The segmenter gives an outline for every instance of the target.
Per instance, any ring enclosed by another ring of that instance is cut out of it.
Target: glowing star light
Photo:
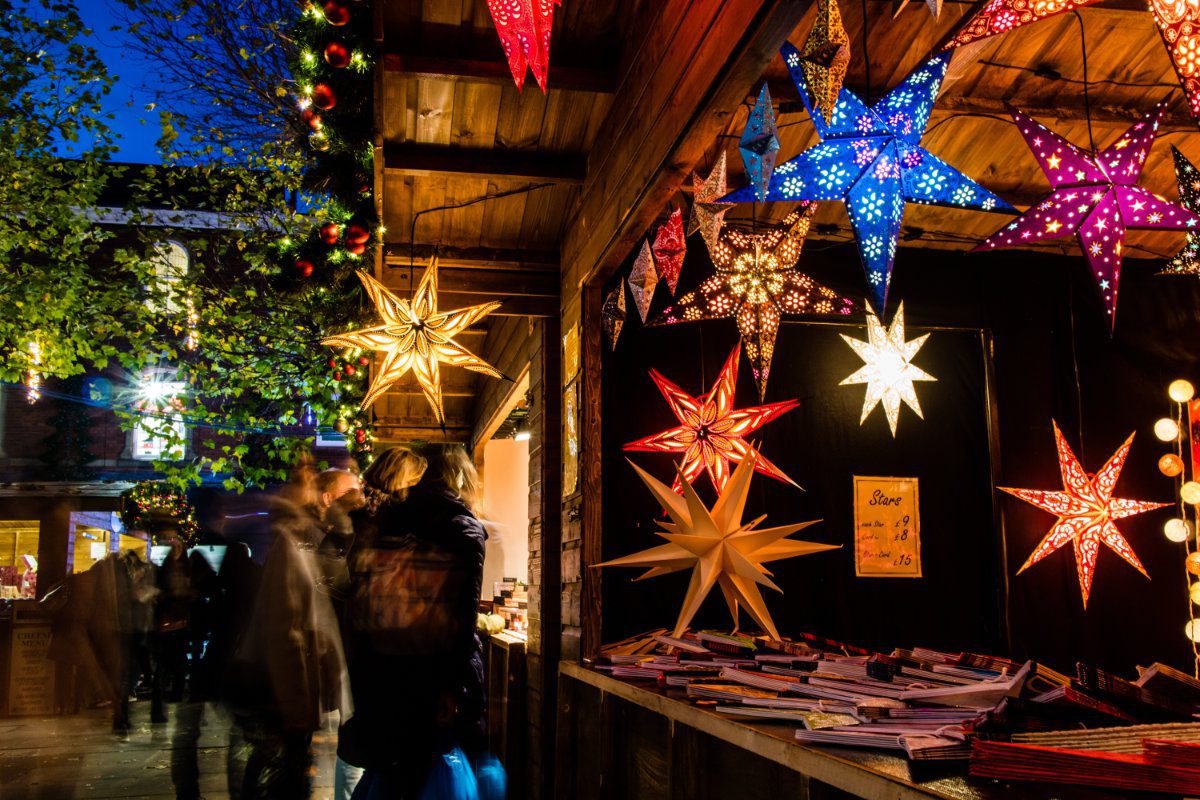
[[[730,317],[735,319],[759,390],[760,400],[764,397],[780,322],[784,314],[849,314],[857,310],[856,304],[816,282],[807,274],[794,269],[816,208],[816,203],[805,203],[802,208],[791,213],[779,227],[754,234],[730,228],[721,234],[719,243],[710,251],[717,271],[665,310],[652,326]]]
[[[1073,546],[1083,605],[1086,610],[1101,544],[1106,545],[1145,576],[1149,576],[1128,542],[1115,524],[1115,520],[1135,515],[1168,505],[1161,503],[1113,498],[1112,494],[1131,447],[1133,433],[1094,476],[1086,473],[1055,422],[1053,427],[1063,487],[1063,491],[998,488],[1058,517],[1056,522],[1019,570],[1018,574],[1069,543]]]
[[[778,131],[775,122],[773,106],[767,85],[763,83],[757,101],[750,113],[739,145],[746,173],[758,199],[764,200],[774,167],[779,147]]]
[[[673,209],[667,221],[658,227],[652,247],[653,260],[660,279],[665,281],[671,293],[675,293],[686,253],[686,244],[681,209]]]
[[[913,72],[869,109],[856,94],[842,88],[828,124],[820,113],[815,113],[809,96],[801,54],[788,42],[780,50],[822,142],[776,168],[765,199],[784,201],[807,200],[841,200],[846,205],[877,312],[883,314],[905,205],[906,202],[986,210],[1014,211],[1008,204],[919,146],[947,68],[949,53],[938,54]],[[745,202],[757,199],[752,186],[729,194],[724,200]]]
[[[1148,4],[1189,105],[1192,115],[1200,120],[1200,5],[1192,0],[1151,0]],[[1094,0],[989,0],[959,31],[946,47],[952,48],[978,41],[1043,19],[1090,5]]]
[[[1143,119],[1132,126],[1111,147],[1095,152],[1083,151],[1018,110],[1010,107],[1012,116],[1051,185],[1051,194],[976,247],[976,251],[1024,244],[1078,234],[1083,253],[1103,297],[1110,328],[1114,325],[1125,230],[1131,228],[1190,229],[1200,222],[1200,216],[1157,197],[1136,184],[1156,134],[1165,105],[1165,100]]]
[[[361,404],[364,409],[411,370],[416,378],[440,425],[445,425],[439,364],[460,367],[496,378],[502,377],[500,372],[456,342],[453,337],[495,311],[502,304],[496,301],[447,312],[439,312],[437,294],[437,260],[435,256],[423,275],[411,300],[402,300],[365,272],[357,273],[382,320],[379,325],[322,339],[322,344],[335,347],[355,347],[384,352],[384,359]]]
[[[816,21],[800,53],[801,67],[816,106],[820,109],[827,124],[831,121],[834,108],[845,77],[850,58],[849,38],[844,27],[836,0],[818,0]]]
[[[727,169],[726,153],[722,151],[718,156],[713,168],[707,179],[701,180],[698,175],[693,174],[693,203],[687,229],[689,235],[699,230],[710,252],[716,248],[725,213],[736,204],[720,201],[727,191],[726,179]]]
[[[702,470],[706,470],[715,488],[721,493],[729,479],[729,463],[740,463],[750,459],[758,471],[770,477],[796,486],[795,482],[746,442],[744,438],[798,405],[798,401],[790,400],[735,410],[734,403],[740,346],[736,346],[722,368],[713,387],[707,394],[694,398],[655,370],[650,370],[650,375],[680,424],[663,432],[626,444],[625,451],[671,453],[682,453],[681,473],[674,486],[675,491],[681,491],[683,481],[694,481]]]
[[[629,287],[641,319],[645,322],[659,278],[655,266],[649,243],[643,242],[641,251],[635,261],[628,279]]]
[[[937,381],[934,377],[912,364],[912,360],[931,334],[925,334],[911,341],[905,341],[903,306],[901,302],[889,327],[885,330],[877,316],[868,312],[867,319],[868,341],[863,341],[841,334],[841,338],[852,348],[865,363],[860,369],[842,381],[840,385],[867,384],[860,425],[864,422],[876,406],[882,404],[892,435],[896,433],[901,402],[907,405],[923,420],[922,413],[913,383],[917,381]]]
[[[487,0],[487,4],[503,49],[512,76],[518,89],[522,89],[527,69],[531,71],[543,93],[547,88],[551,35],[555,7],[562,5],[562,0]]]
[[[623,282],[618,282],[617,286],[612,289],[606,297],[601,310],[603,328],[611,349],[615,349],[626,318],[626,302]]]
[[[674,636],[681,636],[714,586],[719,586],[737,629],[741,607],[767,633],[775,639],[780,638],[760,591],[760,585],[782,592],[771,579],[771,572],[762,565],[771,562],[835,549],[839,546],[789,539],[789,535],[814,524],[817,520],[770,528],[757,529],[762,517],[748,523],[741,521],[756,461],[751,457],[742,461],[710,510],[704,505],[688,480],[682,480],[684,497],[680,497],[655,478],[633,464],[634,469],[670,518],[670,522],[658,521],[664,532],[656,533],[668,543],[597,565],[648,568],[636,581],[689,569],[693,572],[674,631]]]
[[[1181,205],[1190,212],[1200,212],[1200,172],[1176,147],[1172,146],[1172,152]],[[1158,275],[1200,275],[1200,230],[1189,230],[1184,248],[1177,253]]]

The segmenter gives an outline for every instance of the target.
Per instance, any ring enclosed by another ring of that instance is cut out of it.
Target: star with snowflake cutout
[[[596,565],[602,567],[645,567],[647,571],[634,580],[641,580],[690,569],[692,575],[674,631],[674,636],[681,636],[714,586],[720,587],[736,627],[739,623],[739,611],[742,607],[762,629],[776,640],[780,638],[760,591],[760,586],[782,591],[771,579],[771,572],[763,565],[770,562],[837,549],[841,546],[789,539],[790,534],[816,524],[816,520],[769,528],[757,528],[763,517],[749,522],[742,521],[752,476],[758,465],[753,453],[740,463],[711,509],[703,504],[692,484],[677,467],[676,485],[682,485],[682,497],[636,465],[631,465],[671,520],[657,522],[663,531],[656,533],[668,543]]]
[[[734,228],[722,231],[718,245],[710,251],[716,270],[695,289],[683,295],[649,325],[653,326],[731,317],[735,319],[759,392],[760,401],[764,398],[779,328],[784,314],[825,315],[848,315],[860,309],[857,303],[818,283],[806,273],[794,269],[816,209],[816,203],[804,203],[777,227],[749,232]]]
[[[806,81],[802,54],[788,42],[780,51],[822,142],[775,168],[765,200],[840,200],[846,205],[877,312],[883,314],[906,202],[993,211],[1015,211],[1012,207],[920,146],[950,58],[948,53],[939,54],[924,63],[874,105],[868,108],[858,96],[843,87],[828,123],[821,112],[813,108]],[[724,197],[726,201],[747,202],[756,200],[754,187],[745,187]]]
[[[1134,437],[1132,433],[1095,475],[1087,474],[1071,449],[1057,424],[1053,423],[1057,453],[1063,487],[1062,491],[998,488],[1056,516],[1056,522],[1018,571],[1019,574],[1069,543],[1073,546],[1083,605],[1086,609],[1092,586],[1101,544],[1111,549],[1143,575],[1149,576],[1129,543],[1115,524],[1116,520],[1164,507],[1169,504],[1114,498],[1113,491],[1129,453]]]
[[[1095,152],[1082,150],[1010,105],[1009,111],[1052,187],[1052,193],[975,248],[977,252],[1077,234],[1087,263],[1102,295],[1110,328],[1114,327],[1125,233],[1126,229],[1189,229],[1200,223],[1200,215],[1159,198],[1136,184],[1155,138],[1166,103],[1164,99],[1144,118],[1132,126],[1110,147]]]
[[[626,444],[623,450],[639,452],[682,453],[681,477],[692,482],[705,470],[719,493],[724,489],[730,474],[729,463],[739,463],[748,457],[753,458],[756,470],[765,475],[798,487],[796,483],[755,449],[745,438],[788,411],[798,407],[799,401],[790,400],[739,409],[733,408],[741,346],[737,345],[733,350],[721,370],[715,383],[708,393],[694,397],[655,370],[650,370],[651,377],[679,422],[677,426]],[[682,490],[682,483],[678,478],[673,486],[677,492]]]
[[[937,381],[934,377],[910,362],[931,334],[925,334],[911,341],[905,341],[903,304],[901,302],[889,327],[885,329],[877,316],[869,312],[867,316],[867,342],[843,334],[839,334],[864,362],[864,366],[842,381],[840,385],[867,384],[860,424],[864,422],[876,406],[882,405],[892,436],[896,435],[900,407],[902,402],[907,405],[923,420],[923,416],[913,383],[917,381]]]
[[[1189,211],[1200,212],[1200,171],[1173,145],[1172,152],[1181,205]],[[1158,274],[1163,275],[1200,275],[1200,226],[1188,230],[1186,244]]]
[[[779,147],[778,131],[776,126],[773,107],[768,86],[764,83],[755,104],[750,113],[739,146],[746,174],[753,186],[759,200],[764,199],[777,156]]]

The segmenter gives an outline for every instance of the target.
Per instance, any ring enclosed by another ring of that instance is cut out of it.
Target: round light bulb
[[[1154,434],[1160,441],[1167,442],[1175,441],[1178,438],[1180,431],[1178,424],[1173,419],[1167,418],[1162,418],[1154,423]]]
[[[1185,635],[1193,642],[1200,643],[1200,620],[1195,620],[1195,619],[1188,622],[1185,626]]]
[[[1200,553],[1195,552],[1188,555],[1185,561],[1185,565],[1188,572],[1195,575],[1200,575]]]
[[[1164,533],[1167,539],[1173,542],[1180,543],[1184,542],[1190,537],[1190,527],[1186,520],[1175,518],[1167,521],[1164,525]]]
[[[1194,395],[1194,387],[1189,381],[1182,379],[1177,379],[1170,384],[1168,388],[1168,395],[1174,402],[1183,403],[1192,399]]]
[[[1200,484],[1195,481],[1188,481],[1182,486],[1180,491],[1181,497],[1185,502],[1194,505],[1200,503]]]
[[[1200,582],[1196,582],[1191,585],[1189,592],[1190,597],[1193,603],[1200,605]]]
[[[1174,454],[1165,454],[1158,460],[1158,467],[1161,473],[1168,477],[1176,477],[1182,473],[1184,468],[1184,464],[1181,458]]]

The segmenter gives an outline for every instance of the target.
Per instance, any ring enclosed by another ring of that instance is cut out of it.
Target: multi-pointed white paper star
[[[894,315],[891,325],[885,330],[876,314],[868,312],[867,319],[868,341],[863,341],[840,334],[846,342],[865,363],[860,369],[842,381],[840,385],[867,384],[860,426],[876,406],[882,404],[892,435],[895,436],[901,402],[907,404],[919,417],[923,417],[913,383],[917,381],[934,381],[938,380],[910,362],[931,334],[925,334],[911,341],[905,342],[903,307],[902,302]]]

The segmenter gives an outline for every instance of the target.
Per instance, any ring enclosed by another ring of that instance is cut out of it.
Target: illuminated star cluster
[[[1131,228],[1190,229],[1200,223],[1200,216],[1156,196],[1136,185],[1166,106],[1165,101],[1124,133],[1111,147],[1095,152],[1082,150],[1018,110],[1009,110],[1052,187],[1051,194],[979,245],[975,251],[1012,246],[1078,234],[1081,248],[1103,298],[1110,327],[1114,326],[1125,231]]]
[[[717,271],[704,280],[697,289],[683,295],[652,322],[651,326],[731,317],[735,319],[762,400],[765,393],[780,323],[784,314],[847,315],[857,310],[857,304],[818,283],[805,273],[794,269],[809,229],[816,203],[805,203],[802,208],[792,212],[779,227],[753,233],[732,229],[725,230],[711,253]]]
[[[842,381],[840,385],[867,384],[860,424],[864,422],[876,406],[882,405],[892,436],[896,434],[901,402],[907,405],[922,419],[923,414],[913,385],[914,381],[937,381],[934,377],[910,362],[931,334],[925,334],[906,343],[902,302],[889,327],[885,329],[877,316],[868,312],[867,319],[868,341],[863,341],[841,334],[842,338],[864,362],[864,366]]]
[[[1008,204],[919,146],[950,58],[949,52],[940,54],[921,65],[872,107],[867,107],[860,98],[843,87],[828,124],[820,113],[814,112],[804,73],[802,54],[788,42],[780,50],[822,142],[776,168],[765,199],[784,201],[809,200],[841,200],[846,205],[877,312],[884,311],[902,219],[906,202],[996,211],[1015,211]],[[723,198],[728,201],[748,202],[756,199],[754,187],[746,187]]]
[[[708,393],[694,398],[654,369],[650,375],[680,424],[662,432],[625,444],[624,450],[639,452],[682,453],[681,478],[675,481],[674,491],[682,491],[682,480],[693,481],[706,470],[716,490],[722,491],[729,478],[729,465],[750,458],[758,471],[772,478],[795,485],[794,481],[758,452],[744,438],[800,404],[791,400],[740,409],[734,408],[740,347],[735,347]]]
[[[357,273],[382,320],[380,325],[324,338],[321,344],[337,347],[355,347],[384,352],[385,356],[361,404],[364,409],[411,370],[415,376],[440,426],[445,424],[440,376],[440,363],[460,367],[496,378],[502,377],[500,372],[456,342],[453,337],[499,308],[501,303],[496,301],[447,312],[439,312],[437,293],[437,260],[435,256],[423,275],[411,300],[400,299],[368,274],[361,271]]]
[[[714,586],[720,587],[736,628],[742,607],[763,630],[777,640],[780,636],[762,597],[760,585],[782,592],[770,578],[771,572],[762,565],[770,562],[836,549],[840,546],[790,539],[789,535],[814,524],[817,520],[770,528],[756,528],[762,518],[747,523],[742,521],[752,476],[757,465],[752,455],[740,463],[711,509],[703,504],[689,480],[682,479],[683,498],[634,464],[634,469],[669,517],[670,522],[658,520],[662,531],[656,533],[668,543],[597,565],[603,567],[644,567],[648,569],[636,581],[690,569],[692,575],[674,631],[674,636],[681,636]]]
[[[1200,172],[1176,147],[1172,146],[1172,152],[1181,205],[1190,212],[1200,212]],[[1200,275],[1200,230],[1193,229],[1188,231],[1186,244],[1171,260],[1159,274],[1166,275]]]
[[[1069,543],[1073,547],[1083,604],[1086,609],[1092,586],[1101,544],[1107,546],[1142,574],[1149,577],[1133,549],[1115,524],[1115,520],[1139,514],[1168,505],[1163,503],[1113,498],[1112,494],[1131,447],[1134,435],[1130,435],[1118,450],[1093,477],[1086,473],[1055,422],[1054,431],[1063,491],[999,488],[1056,516],[1057,520],[1020,569],[1018,574]]]

